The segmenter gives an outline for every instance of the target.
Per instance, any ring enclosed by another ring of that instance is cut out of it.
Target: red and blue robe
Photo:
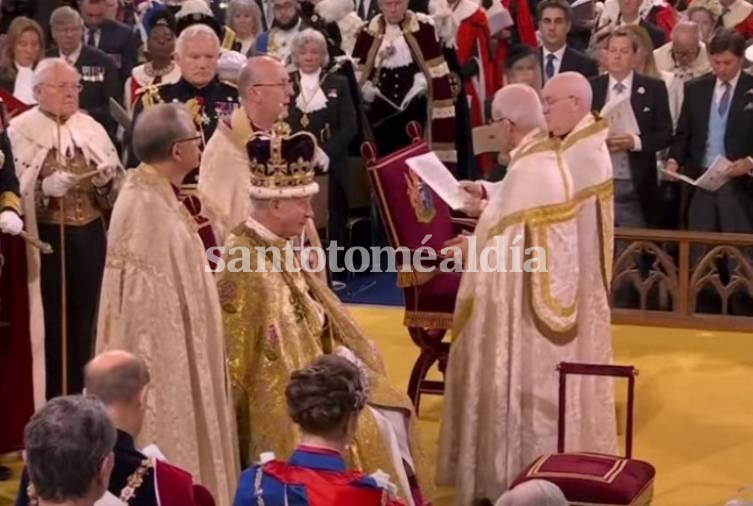
[[[293,453],[288,462],[273,460],[267,463],[253,466],[242,472],[234,501],[234,506],[281,506],[285,505],[296,506],[403,506],[401,501],[390,499],[386,491],[371,477],[360,472],[348,471],[344,460],[338,452],[330,450],[300,445]]]

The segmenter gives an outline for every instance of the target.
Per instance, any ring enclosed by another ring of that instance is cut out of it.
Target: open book
[[[625,94],[625,98],[615,100],[611,100],[603,106],[600,115],[608,121],[609,129],[610,134],[631,134],[640,135],[639,127],[630,102],[629,94]]]
[[[711,192],[715,192],[722,186],[729,181],[730,177],[727,171],[731,163],[727,158],[719,155],[715,159],[709,168],[697,179],[693,179],[685,175],[677,173],[672,173],[662,168],[658,169],[671,177],[678,179],[691,185]]]
[[[466,194],[452,174],[433,152],[430,152],[425,154],[410,158],[405,161],[408,167],[440,197],[448,206],[454,210],[458,210],[462,208],[466,201]]]

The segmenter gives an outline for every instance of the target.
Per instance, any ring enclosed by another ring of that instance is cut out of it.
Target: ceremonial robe
[[[728,11],[721,16],[722,23],[725,28],[734,29],[739,33],[747,40],[753,37],[753,5],[744,0],[737,0],[729,6]]]
[[[127,79],[124,90],[124,106],[130,111],[132,111],[137,101],[148,86],[152,86],[172,84],[178,82],[181,76],[180,69],[174,62],[167,72],[163,70],[159,73],[155,72],[151,64],[147,62],[132,69],[130,77]]]
[[[494,89],[500,89],[504,84],[504,63],[508,51],[511,46],[518,44],[525,44],[535,48],[539,45],[536,35],[536,27],[533,15],[530,9],[528,2],[524,0],[501,0],[502,5],[511,15],[514,25],[508,28],[511,33],[510,37],[506,39],[499,39],[494,54],[494,61],[498,67],[494,70],[497,78]]]
[[[22,238],[0,233],[0,403],[10,408],[0,420],[0,454],[18,450],[23,447],[23,429],[35,410],[34,401],[31,347],[25,243]],[[0,123],[0,150],[2,157],[0,164],[0,212],[11,210],[21,216],[22,213],[18,179],[16,175],[13,155],[6,131],[7,124]],[[0,106],[4,105],[0,99]]]
[[[26,252],[35,403],[38,408],[49,398],[60,395],[62,391],[62,361],[67,361],[67,393],[79,393],[83,387],[83,367],[91,357],[94,339],[96,312],[105,252],[105,219],[117,193],[117,179],[101,189],[95,189],[89,177],[70,189],[63,198],[48,198],[42,194],[41,181],[56,169],[84,175],[100,166],[119,167],[117,153],[104,128],[86,113],[78,112],[59,124],[36,106],[11,120],[9,134],[20,184],[26,230],[52,245],[54,253],[40,256],[38,249],[27,245]],[[61,297],[63,277],[60,269],[64,264],[66,272],[65,283],[67,306],[64,314]],[[67,330],[67,357],[62,357],[62,335],[64,322]]]
[[[233,506],[244,506],[296,504],[302,506],[402,506],[403,502],[389,498],[388,493],[371,477],[359,472],[347,471],[345,462],[338,452],[300,445],[287,462],[276,460],[251,467],[242,473]]]
[[[474,236],[478,242],[475,256],[470,252],[468,261],[476,260],[476,272],[469,268],[463,273],[454,314],[453,339],[446,373],[444,407],[440,435],[437,480],[439,484],[455,486],[457,505],[467,506],[479,498],[496,499],[521,469],[542,454],[556,451],[557,419],[557,363],[575,358],[576,345],[573,341],[577,331],[578,251],[572,180],[562,160],[557,141],[538,131],[533,131],[513,150],[507,174],[491,197],[488,205],[480,217]],[[505,272],[482,272],[482,248],[499,248],[491,251],[489,263],[493,267],[501,260]],[[581,400],[578,395],[570,395],[567,408],[573,413]],[[546,252],[546,258],[531,251],[530,247],[542,247]],[[534,272],[525,272],[524,260],[537,258],[528,264]],[[568,426],[568,437],[573,433],[573,426]]]
[[[296,257],[286,260],[293,252],[285,249],[286,242],[252,219],[234,230],[225,243],[225,270],[219,274],[218,281],[231,378],[236,401],[241,448],[252,461],[263,452],[270,451],[285,459],[293,452],[298,436],[297,428],[288,415],[284,392],[291,373],[305,366],[318,356],[335,350],[347,355],[358,364],[366,376],[369,393],[368,404],[360,416],[358,430],[348,458],[352,468],[371,473],[380,469],[388,473],[400,489],[399,495],[411,503],[411,485],[403,465],[404,460],[413,468],[423,494],[431,497],[431,480],[416,435],[416,419],[407,396],[389,385],[379,352],[353,320],[336,297],[314,273],[296,272],[289,267],[300,266]],[[247,265],[238,271],[244,248],[250,253],[246,255]],[[273,250],[278,251],[279,269],[274,273]],[[267,251],[260,256],[257,248]]]
[[[361,87],[369,80],[379,91],[381,96],[376,96],[367,113],[373,129],[374,137],[380,156],[385,156],[412,142],[404,130],[409,121],[417,121],[424,127],[424,135],[439,158],[446,162],[454,163],[458,160],[455,145],[455,96],[449,69],[431,19],[427,15],[407,11],[404,19],[399,26],[388,26],[381,13],[364,26],[357,37],[352,56],[357,64],[357,76]],[[401,108],[402,102],[415,85],[420,74],[427,83],[425,96],[418,96]]]
[[[612,364],[610,290],[614,236],[613,183],[612,162],[606,143],[608,128],[606,121],[588,113],[563,140],[563,154],[571,175],[577,207],[579,267],[578,321],[575,362],[593,364]],[[617,443],[613,383],[609,378],[582,376],[574,376],[567,379],[568,396],[575,396],[581,401],[566,414],[569,431],[566,443],[571,450],[613,454],[617,453]]]
[[[144,358],[151,372],[153,386],[147,398],[147,409],[141,439],[158,444],[169,461],[189,471],[212,491],[219,504],[229,504],[237,478],[238,466],[233,412],[226,381],[225,355],[219,301],[212,273],[205,270],[208,264],[199,226],[168,180],[148,164],[128,173],[114,210],[108,236],[108,247],[98,324],[97,352],[118,349],[130,351]]]

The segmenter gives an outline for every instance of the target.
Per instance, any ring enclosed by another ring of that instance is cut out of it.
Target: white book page
[[[639,135],[640,131],[628,95],[623,99],[611,100],[602,108],[600,115],[608,120],[609,128],[610,134],[630,134]]]
[[[461,209],[466,201],[466,195],[453,175],[433,152],[407,159],[406,163],[413,172],[424,182],[449,206],[454,210]]]
[[[674,178],[682,181],[688,184],[701,188],[710,192],[714,192],[729,181],[730,177],[727,171],[732,162],[722,156],[717,156],[710,166],[700,177],[695,180],[685,175],[677,173],[673,173],[662,168],[658,169],[663,173],[667,174]]]

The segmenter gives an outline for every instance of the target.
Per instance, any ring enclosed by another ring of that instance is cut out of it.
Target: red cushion
[[[570,502],[606,505],[649,505],[652,499],[655,470],[651,464],[642,461],[607,455],[590,453],[568,453],[542,456],[535,461],[515,480],[511,487],[528,480],[542,479],[556,484]]]

